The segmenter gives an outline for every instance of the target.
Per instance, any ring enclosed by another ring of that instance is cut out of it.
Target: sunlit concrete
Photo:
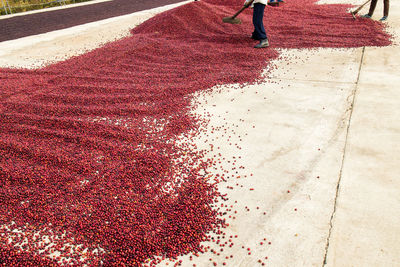
[[[224,261],[229,266],[259,266],[258,259],[270,266],[319,266],[323,263],[331,215],[335,200],[337,182],[340,172],[351,101],[355,88],[355,80],[348,82],[317,81],[330,72],[330,67],[326,72],[307,76],[311,80],[298,79],[294,75],[289,79],[274,79],[260,85],[248,86],[242,89],[226,89],[215,95],[205,96],[207,104],[198,108],[212,114],[207,140],[215,140],[216,153],[220,153],[232,161],[234,157],[242,157],[236,164],[245,166],[240,179],[232,179],[220,185],[222,191],[228,193],[230,203],[238,213],[235,220],[229,220],[230,226],[227,230],[228,235],[239,235],[234,241],[236,246],[224,253],[235,256],[227,261],[224,257],[216,257],[210,253],[199,258],[200,266],[208,266],[210,257],[221,265]],[[326,51],[311,52],[291,50],[283,52],[282,57],[307,57],[312,61],[324,56]],[[350,65],[360,56],[359,49],[346,52],[347,61]],[[216,140],[221,133],[214,130],[214,135],[210,134],[213,127],[223,126],[223,121],[229,134]],[[278,69],[271,76],[285,72],[285,60],[277,60]],[[291,68],[298,69],[305,63],[299,62],[292,64]],[[343,51],[330,50],[330,55],[341,55]],[[231,170],[233,166],[222,162],[223,169]],[[198,144],[208,144],[202,140]],[[229,143],[239,145],[240,149]],[[235,189],[226,189],[227,185]],[[244,187],[236,186],[237,182]],[[249,256],[247,248],[252,252]]]
[[[259,260],[270,266],[400,266],[400,179],[400,121],[399,87],[400,55],[398,39],[400,7],[398,2],[392,1],[388,23],[389,31],[395,34],[394,45],[382,48],[283,50],[280,58],[272,63],[278,68],[267,68],[264,72],[266,80],[260,84],[241,87],[235,85],[219,87],[210,92],[196,94],[194,112],[209,120],[207,128],[196,140],[199,148],[214,148],[207,156],[222,154],[218,158],[226,158],[209,171],[229,175],[228,181],[219,183],[220,192],[227,193],[229,200],[223,204],[234,207],[225,216],[229,225],[224,231],[233,237],[234,246],[221,248],[213,243],[208,244],[221,255],[208,252],[196,257],[192,255],[181,257],[184,266],[213,266],[214,261],[220,266],[225,262],[227,266],[260,266]],[[157,13],[160,9],[130,15],[21,40],[0,43],[0,64],[35,68],[97,47],[106,42],[129,35],[129,29]],[[379,1],[373,19],[380,19],[382,11],[382,1]],[[350,2],[342,0],[324,0],[324,3]],[[351,4],[360,4],[364,1],[356,1]],[[368,12],[366,6],[360,13]]]
[[[398,45],[400,25],[400,4],[397,0],[391,2],[388,24],[389,30],[394,36],[394,45],[380,48],[366,47],[363,55],[348,135],[339,187],[336,210],[334,214],[327,258],[325,266],[400,266],[400,203],[400,123],[398,119],[400,115],[400,75],[400,49]],[[378,1],[377,8],[372,19],[379,19],[382,15],[382,1]]]
[[[400,124],[398,119],[400,115],[400,86],[400,66],[399,59],[400,51],[398,43],[400,4],[392,0],[391,4],[388,24],[390,27],[389,31],[395,34],[394,46],[379,48],[366,47],[362,63],[353,113],[351,119],[345,157],[337,202],[337,207],[334,218],[327,259],[327,266],[400,266],[400,210]],[[382,11],[381,7],[379,1],[375,17],[379,18]]]

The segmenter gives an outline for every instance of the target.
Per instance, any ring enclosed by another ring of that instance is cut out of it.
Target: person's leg
[[[370,8],[368,14],[370,16],[372,16],[376,7],[377,3],[377,0],[372,0],[370,6]]]
[[[258,39],[260,40],[267,39],[267,37],[263,23],[263,18],[265,6],[264,4],[256,3],[255,5],[254,3],[253,15],[253,19],[254,31],[252,35],[253,37]]]
[[[389,13],[389,0],[384,0],[384,17],[388,17]]]

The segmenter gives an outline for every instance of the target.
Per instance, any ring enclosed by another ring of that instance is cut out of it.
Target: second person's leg
[[[389,0],[384,0],[384,17],[388,17],[389,13]]]
[[[376,7],[377,3],[377,0],[372,0],[370,6],[370,8],[368,14],[370,16],[372,16]]]

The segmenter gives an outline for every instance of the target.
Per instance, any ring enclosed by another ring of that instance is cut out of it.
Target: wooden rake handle
[[[351,12],[354,16],[355,15],[367,4],[372,0],[368,0],[360,6],[355,10]]]
[[[245,5],[236,13],[231,17],[233,19],[237,16],[244,10],[250,6],[254,1],[255,0],[251,0],[250,2]]]

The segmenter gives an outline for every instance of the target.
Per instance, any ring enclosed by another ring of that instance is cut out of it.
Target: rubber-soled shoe
[[[277,0],[270,0],[266,3],[270,6],[277,7],[279,6],[279,1]]]
[[[366,15],[363,15],[360,17],[365,18],[370,18],[372,17],[368,14],[364,14]]]
[[[265,48],[269,46],[269,44],[268,39],[264,39],[260,40],[260,43],[253,47],[256,48]]]
[[[387,16],[383,16],[380,20],[381,21],[386,21],[387,20]]]

